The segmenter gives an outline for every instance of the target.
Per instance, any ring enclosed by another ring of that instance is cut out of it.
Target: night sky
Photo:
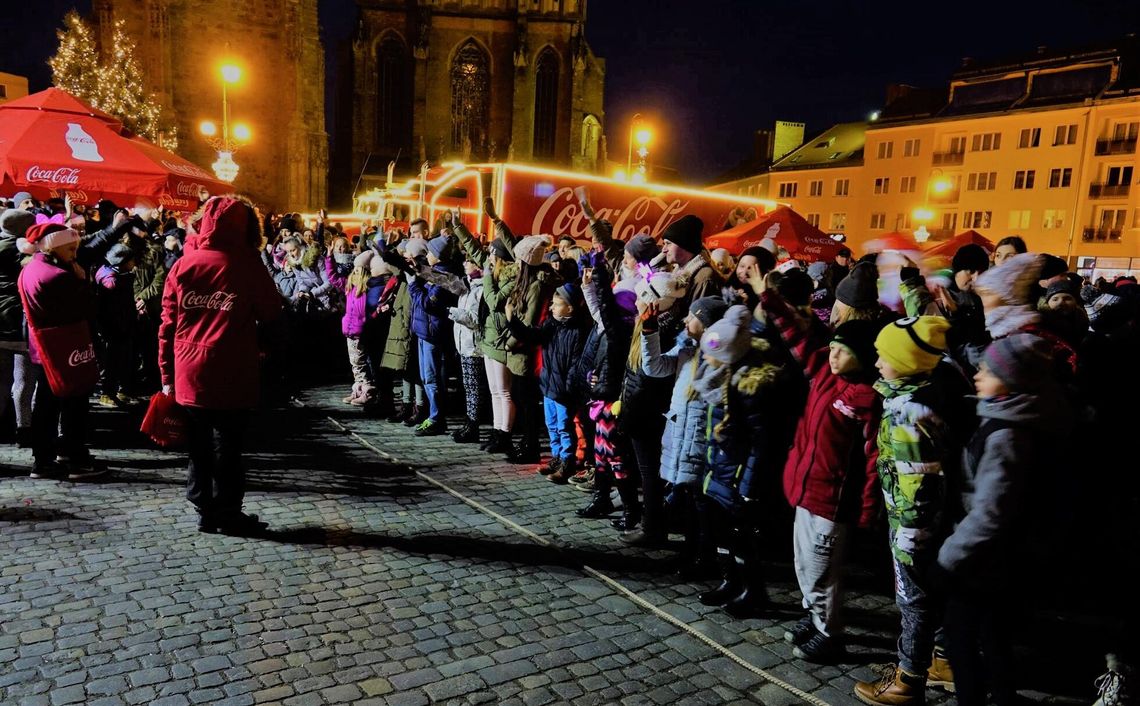
[[[945,82],[964,56],[986,58],[1033,50],[1040,45],[1071,45],[1112,38],[1140,29],[1140,2],[1125,0],[982,2],[975,0],[920,4],[890,0],[874,2],[731,0],[591,0],[586,33],[594,51],[607,61],[606,118],[611,156],[624,153],[629,118],[637,111],[652,119],[657,131],[652,160],[679,169],[684,179],[708,182],[751,155],[753,132],[779,119],[806,122],[809,136],[836,122],[861,119],[880,106],[888,83],[936,86]],[[5,3],[5,21],[0,24],[0,70],[30,76],[32,90],[44,89],[51,77],[44,62],[55,49],[54,31],[68,7],[89,11],[90,2],[43,0],[39,2]],[[356,23],[354,0],[319,0],[326,48],[350,36]]]

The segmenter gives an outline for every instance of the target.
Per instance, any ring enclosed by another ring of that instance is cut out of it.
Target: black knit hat
[[[1047,280],[1064,273],[1068,271],[1068,266],[1066,261],[1059,257],[1045,253],[1043,264],[1039,276],[1040,279]]]
[[[993,341],[985,351],[983,361],[988,369],[997,377],[1013,392],[1034,390],[1050,373],[1050,360],[1048,344],[1037,336],[1025,333],[1018,333]]]
[[[794,306],[806,306],[809,302],[814,286],[812,279],[802,269],[794,268],[784,273],[777,286],[777,290],[782,297]]]
[[[866,320],[850,320],[840,325],[835,331],[831,342],[839,344],[850,350],[855,356],[864,372],[870,372],[875,370],[875,364],[878,358],[878,354],[875,347],[875,341],[880,328],[876,323]]]
[[[746,256],[753,256],[757,261],[757,265],[762,275],[775,269],[776,265],[775,255],[770,251],[764,248],[757,246],[752,246],[744,250],[741,254],[740,259],[742,259]]]
[[[974,243],[970,243],[960,247],[956,252],[952,260],[952,269],[954,273],[961,271],[980,273],[989,268],[989,257],[984,248]]]
[[[723,317],[729,306],[722,296],[708,296],[694,300],[690,305],[689,314],[700,321],[706,328],[710,326],[718,320]]]
[[[703,248],[702,234],[704,227],[704,223],[698,216],[686,215],[670,224],[662,233],[662,241],[671,242],[692,254],[699,254]]]
[[[877,268],[869,263],[860,262],[836,287],[836,297],[840,302],[855,308],[869,308],[875,306],[878,301],[878,290],[877,286],[878,274]]]
[[[501,238],[495,238],[491,244],[491,252],[498,258],[507,262],[514,262],[515,258],[512,249]]]
[[[1065,293],[1070,295],[1075,299],[1080,300],[1080,290],[1072,281],[1066,278],[1053,283],[1046,289],[1045,298],[1046,302],[1055,295],[1061,293]]]

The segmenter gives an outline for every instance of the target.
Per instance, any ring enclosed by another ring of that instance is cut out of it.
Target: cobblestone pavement
[[[0,490],[0,704],[285,704],[560,703],[591,704],[811,703],[850,704],[853,680],[871,676],[870,663],[890,661],[896,623],[888,576],[864,569],[852,576],[850,658],[838,667],[818,667],[795,660],[781,637],[786,620],[736,621],[695,601],[701,585],[681,583],[668,571],[669,552],[648,553],[622,546],[607,522],[576,519],[571,511],[586,495],[443,437],[416,440],[407,428],[368,419],[338,403],[343,390],[324,387],[304,395],[303,407],[265,412],[255,421],[246,508],[268,521],[275,532],[263,540],[199,534],[183,494],[184,460],[178,454],[140,449],[136,413],[95,413],[93,445],[114,469],[104,483],[72,484],[21,477],[30,463],[28,452],[0,446],[0,461],[8,470]],[[798,600],[788,561],[777,554],[772,565],[773,598],[794,610]],[[949,697],[932,690],[928,702],[944,704]]]

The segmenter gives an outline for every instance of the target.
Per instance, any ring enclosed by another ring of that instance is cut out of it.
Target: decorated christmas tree
[[[105,59],[101,61],[91,27],[73,10],[64,19],[64,28],[58,31],[59,50],[48,62],[52,69],[54,85],[87,102],[94,107],[119,118],[129,130],[168,149],[174,149],[177,144],[175,129],[164,123],[161,106],[153,94],[145,91],[141,68],[135,56],[135,45],[124,30],[124,21],[116,21],[112,34],[111,46],[103,52]]]

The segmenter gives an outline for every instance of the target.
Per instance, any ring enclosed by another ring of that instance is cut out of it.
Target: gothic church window
[[[554,50],[548,47],[541,52],[536,65],[535,102],[534,119],[534,158],[552,158],[555,153],[555,144],[557,128],[557,113],[559,61]]]
[[[599,157],[599,149],[601,133],[601,125],[597,118],[593,115],[586,115],[583,120],[582,131],[582,144],[581,155],[591,167],[596,168]]]
[[[462,150],[467,139],[473,147],[480,147],[485,143],[490,112],[489,58],[484,50],[473,40],[468,40],[457,52],[452,63],[450,75],[452,104],[451,109],[452,130],[451,135],[452,150]]]
[[[377,90],[376,141],[378,147],[396,148],[405,147],[409,141],[408,130],[411,107],[409,87],[409,70],[406,47],[398,38],[391,36],[383,40],[377,51]]]

